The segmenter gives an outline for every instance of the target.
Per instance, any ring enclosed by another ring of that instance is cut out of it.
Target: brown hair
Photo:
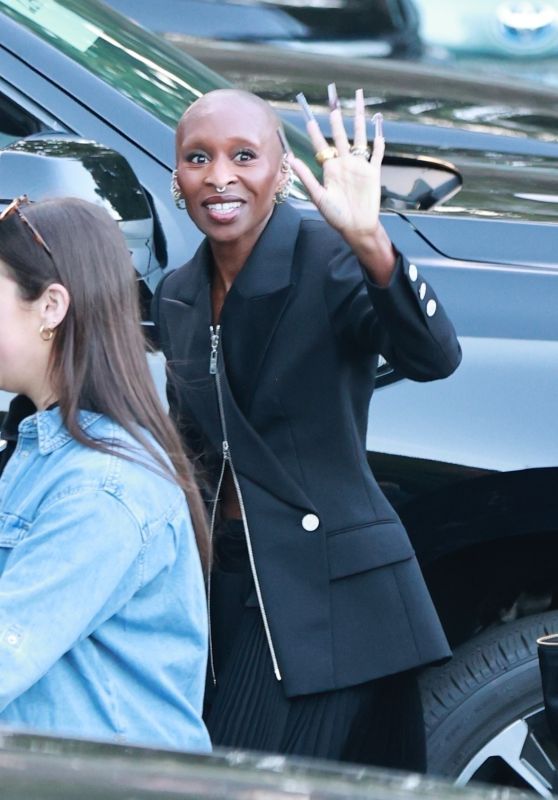
[[[141,329],[137,280],[125,239],[116,223],[104,209],[78,198],[59,198],[24,206],[24,214],[48,244],[48,252],[25,227],[16,213],[0,223],[0,258],[17,284],[23,300],[34,301],[51,283],[61,283],[68,290],[71,300],[67,314],[55,331],[50,366],[52,383],[56,387],[62,419],[72,437],[85,446],[106,452],[117,452],[106,443],[90,438],[79,425],[78,410],[86,409],[105,414],[127,431],[154,459],[157,471],[178,483],[186,494],[202,562],[207,570],[209,565],[209,547],[205,509],[193,475],[193,469],[182,448],[178,433],[162,407],[146,358],[146,343]],[[146,430],[169,456],[172,467],[150,440]],[[137,459],[119,449],[117,454],[132,461]]]

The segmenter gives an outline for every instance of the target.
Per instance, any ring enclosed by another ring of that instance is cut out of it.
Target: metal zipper
[[[242,517],[250,563],[256,594],[275,675],[278,681],[282,679],[272,640],[268,621],[264,605],[257,573],[245,508],[237,475],[233,462],[228,440],[226,423],[223,404],[221,383],[217,365],[220,341],[220,325],[214,326],[210,324],[210,342],[211,346],[209,372],[215,376],[219,412],[223,437],[222,446],[223,459],[219,484],[219,491],[227,462],[230,468],[238,499]],[[212,530],[215,516],[215,506],[212,516]]]
[[[209,664],[212,679],[214,686],[217,683],[215,669],[212,636],[211,609],[211,568],[209,568],[207,578],[207,605],[208,627]],[[220,493],[225,471],[226,461],[223,459],[221,466],[215,497],[211,514],[209,538],[210,552],[213,553],[213,541],[218,498]]]

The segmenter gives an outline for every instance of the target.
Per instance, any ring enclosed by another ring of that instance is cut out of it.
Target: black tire
[[[543,634],[558,631],[558,610],[528,617],[490,629],[455,650],[453,659],[443,666],[430,668],[423,673],[421,683],[427,738],[429,772],[455,779],[459,778],[467,766],[483,747],[511,724],[540,710],[543,705],[536,639]],[[539,714],[543,725],[545,715]]]

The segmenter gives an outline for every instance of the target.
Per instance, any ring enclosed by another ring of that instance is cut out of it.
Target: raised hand
[[[375,128],[375,134],[371,155],[368,144],[363,93],[359,88],[355,94],[354,141],[351,147],[346,133],[335,85],[330,83],[328,90],[334,147],[328,144],[303,95],[296,96],[307,118],[307,130],[316,151],[316,159],[323,167],[323,185],[318,181],[304,162],[290,154],[289,161],[325,220],[342,235],[375,280],[381,283],[388,283],[395,261],[395,257],[388,238],[379,218],[381,188],[380,171],[385,148],[380,115]]]

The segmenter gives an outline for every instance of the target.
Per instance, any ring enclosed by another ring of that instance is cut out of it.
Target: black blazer
[[[191,449],[204,452],[211,483],[225,438],[242,495],[271,647],[288,696],[352,685],[447,657],[450,651],[403,525],[374,480],[366,460],[365,435],[379,352],[408,378],[423,381],[444,377],[455,371],[461,356],[455,332],[431,287],[425,284],[415,268],[400,255],[390,286],[380,289],[369,280],[341,237],[321,220],[304,220],[289,205],[278,206],[226,298],[220,319],[221,333],[216,375],[210,374],[210,247],[205,240],[189,263],[166,276],[158,287],[153,304],[153,316],[168,363],[171,408]],[[225,433],[221,421],[215,378],[221,383]]]

